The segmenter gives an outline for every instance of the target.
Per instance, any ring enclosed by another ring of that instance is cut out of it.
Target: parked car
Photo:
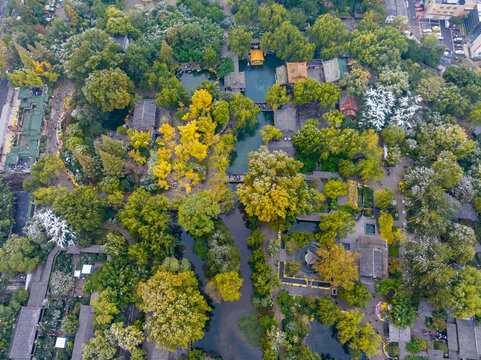
[[[424,7],[423,6],[421,7],[417,7],[415,10],[419,12],[420,12],[424,11]]]
[[[425,34],[429,34],[432,33],[432,29],[428,28],[426,28],[421,31]]]
[[[452,51],[448,49],[446,49],[444,53],[445,56],[451,56],[452,55]]]
[[[443,37],[441,33],[436,33],[437,38],[441,41],[443,40]]]
[[[453,40],[453,42],[458,43],[462,43],[463,39],[460,37],[454,37]]]
[[[455,49],[455,54],[460,55],[464,55],[465,53],[463,49]]]
[[[445,28],[449,29],[450,27],[450,23],[447,19],[445,22]]]
[[[439,26],[433,26],[432,29],[434,31],[439,32],[441,30]]]

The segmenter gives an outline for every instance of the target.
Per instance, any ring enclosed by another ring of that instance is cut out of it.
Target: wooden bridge
[[[340,178],[340,175],[338,173],[334,172],[312,171],[314,172],[311,174],[306,174],[305,177],[305,181],[312,181],[322,179]],[[245,174],[229,174],[228,176],[230,184],[231,183],[242,183],[244,179]]]
[[[245,175],[246,174],[229,174],[228,179],[229,177],[229,183],[243,183]]]
[[[255,105],[259,107],[261,110],[262,111],[274,111],[271,107],[267,106],[265,102],[255,102]]]

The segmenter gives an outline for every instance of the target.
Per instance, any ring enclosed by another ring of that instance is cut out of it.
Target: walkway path
[[[239,60],[237,54],[228,50],[228,43],[227,43],[225,44],[224,44],[221,50],[221,58],[228,56],[231,58],[234,64],[234,72],[239,72]]]
[[[102,228],[106,229],[113,230],[117,231],[123,235],[127,241],[129,245],[129,246],[133,245],[135,241],[129,232],[121,227],[119,224],[106,223],[102,225]]]
[[[29,287],[30,289],[30,295],[27,306],[32,307],[41,307],[42,303],[46,296],[50,276],[56,256],[60,251],[60,247],[55,247],[48,256],[46,263],[42,267],[42,265],[37,266],[32,274],[32,280]]]
[[[275,319],[279,322],[280,327],[284,316],[281,311],[281,309],[277,302],[278,295],[280,291],[280,287],[276,287],[272,292],[274,312]],[[267,223],[261,223],[260,229],[266,239],[264,246],[266,248],[271,239],[275,239],[279,236],[275,231],[271,229]],[[280,261],[281,253],[279,253],[271,257],[268,256],[268,264],[271,266],[272,270],[276,275],[277,271],[277,263]]]

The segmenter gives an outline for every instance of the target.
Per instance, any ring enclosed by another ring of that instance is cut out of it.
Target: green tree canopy
[[[178,347],[185,349],[192,343],[204,336],[203,329],[208,318],[207,313],[211,310],[206,301],[198,289],[198,282],[192,271],[175,273],[166,271],[158,271],[146,283],[140,282],[137,292],[142,301],[139,305],[140,309],[149,314],[143,327],[148,332],[150,340],[156,341],[159,347],[175,352]]]
[[[47,155],[40,157],[37,161],[31,168],[30,175],[31,173],[32,178],[26,179],[23,184],[24,189],[28,191],[33,191],[39,187],[52,185],[53,183],[58,177],[62,173],[61,163],[57,157],[53,155]]]
[[[129,196],[128,203],[119,213],[122,226],[138,241],[134,245],[129,247],[129,254],[136,259],[139,264],[143,264],[147,263],[149,259],[153,259],[155,263],[160,263],[166,256],[171,255],[178,240],[171,234],[171,230],[169,224],[172,220],[171,216],[166,212],[170,208],[170,203],[164,196],[160,195],[151,196],[148,192],[141,188],[139,188]]]
[[[109,112],[115,109],[122,109],[129,105],[132,99],[132,95],[134,90],[134,86],[131,80],[123,71],[118,68],[106,70],[95,71],[90,75],[86,81],[83,92],[88,102],[102,109],[103,112]]]
[[[261,146],[258,151],[249,154],[249,170],[244,179],[244,183],[239,186],[237,191],[240,200],[246,207],[246,212],[251,216],[256,216],[259,220],[268,222],[275,228],[280,229],[284,228],[295,219],[295,215],[314,210],[314,206],[322,197],[317,191],[310,189],[304,181],[304,175],[297,173],[303,164],[288,157],[283,151],[270,152],[266,146]]]
[[[389,207],[394,199],[394,193],[388,188],[384,189],[376,189],[374,192],[374,205],[379,208],[381,209],[385,209]]]
[[[306,39],[296,26],[292,25],[289,21],[285,21],[272,32],[266,32],[261,39],[261,48],[265,51],[274,51],[277,57],[283,60],[296,61],[304,61],[308,62],[312,60],[314,53],[315,45],[310,43]]]
[[[259,107],[255,105],[253,101],[240,93],[233,95],[232,99],[229,104],[230,113],[232,118],[236,123],[236,129],[242,129],[246,127],[253,127],[257,122],[257,116],[260,112]]]
[[[452,316],[462,318],[467,318],[474,315],[481,316],[481,272],[472,266],[466,266],[466,268],[458,271],[457,273],[451,290],[453,299],[455,299],[452,309]]]
[[[73,79],[84,81],[94,70],[103,70],[122,65],[124,55],[120,53],[121,46],[111,39],[107,33],[102,30],[92,28],[86,30],[82,33],[72,36],[66,44],[65,49],[68,59],[64,65],[68,76]]]
[[[20,272],[31,273],[35,267],[40,263],[40,255],[38,246],[36,244],[26,237],[20,237],[16,235],[13,235],[6,241],[0,249],[0,272],[12,276]]]
[[[277,84],[273,84],[273,85],[269,87],[267,93],[265,97],[266,105],[271,107],[275,111],[281,106],[287,104],[291,99],[291,95],[287,95],[287,89],[282,86]]]
[[[247,31],[246,27],[240,27],[232,30],[229,34],[229,44],[230,50],[234,52],[238,55],[239,59],[245,59],[249,54],[249,50],[252,40],[252,32]]]
[[[321,241],[328,243],[333,242],[337,238],[342,239],[352,232],[355,225],[355,221],[352,215],[346,212],[342,211],[335,211],[330,213],[327,215],[321,215],[321,219],[319,224],[319,228],[321,232]]]
[[[54,201],[52,208],[60,217],[65,218],[70,226],[81,238],[77,245],[82,246],[86,246],[90,245],[98,234],[104,219],[105,213],[105,202],[91,186],[82,186],[67,192],[61,193]]]
[[[347,191],[347,186],[342,180],[336,179],[329,179],[326,183],[323,190],[324,194],[325,195],[330,198],[334,200],[338,197],[346,195]]]
[[[182,225],[186,231],[190,232],[195,237],[200,237],[206,234],[208,234],[214,231],[215,227],[214,219],[220,214],[220,207],[218,203],[214,201],[209,191],[199,191],[198,193],[187,196],[179,207],[178,220],[180,225]]]
[[[327,13],[328,14],[321,15],[309,29],[310,40],[315,43],[317,49],[320,49],[320,57],[323,59],[330,59],[339,56],[344,50],[344,45],[347,39],[348,33],[346,24],[342,23],[340,19]]]

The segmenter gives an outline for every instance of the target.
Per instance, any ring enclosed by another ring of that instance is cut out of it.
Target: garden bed
[[[347,204],[351,206],[351,207],[358,208],[359,206],[359,202],[358,185],[356,181],[352,180],[348,180],[347,182],[348,190],[348,199]]]
[[[64,273],[71,274],[73,269],[72,268],[72,263],[73,255],[71,254],[67,254],[65,251],[61,251],[57,256],[55,262],[52,272],[55,271],[60,271]]]
[[[35,345],[34,357],[38,360],[51,360],[55,351],[55,345],[56,337],[54,336],[46,335],[44,336],[39,336],[35,341]]]
[[[61,319],[62,321],[65,305],[65,301],[61,300],[56,300],[50,299],[46,309],[44,311],[42,318],[41,323],[43,323],[42,328],[45,330],[59,330],[61,325]]]
[[[91,253],[79,253],[79,258],[76,265],[76,270],[81,270],[83,266],[83,265],[87,264],[88,265],[93,265],[97,263],[103,263],[107,260],[107,256],[105,254]]]
[[[363,205],[362,203],[363,208],[373,208],[373,191],[370,187],[366,186],[363,186],[361,192],[362,193]]]

